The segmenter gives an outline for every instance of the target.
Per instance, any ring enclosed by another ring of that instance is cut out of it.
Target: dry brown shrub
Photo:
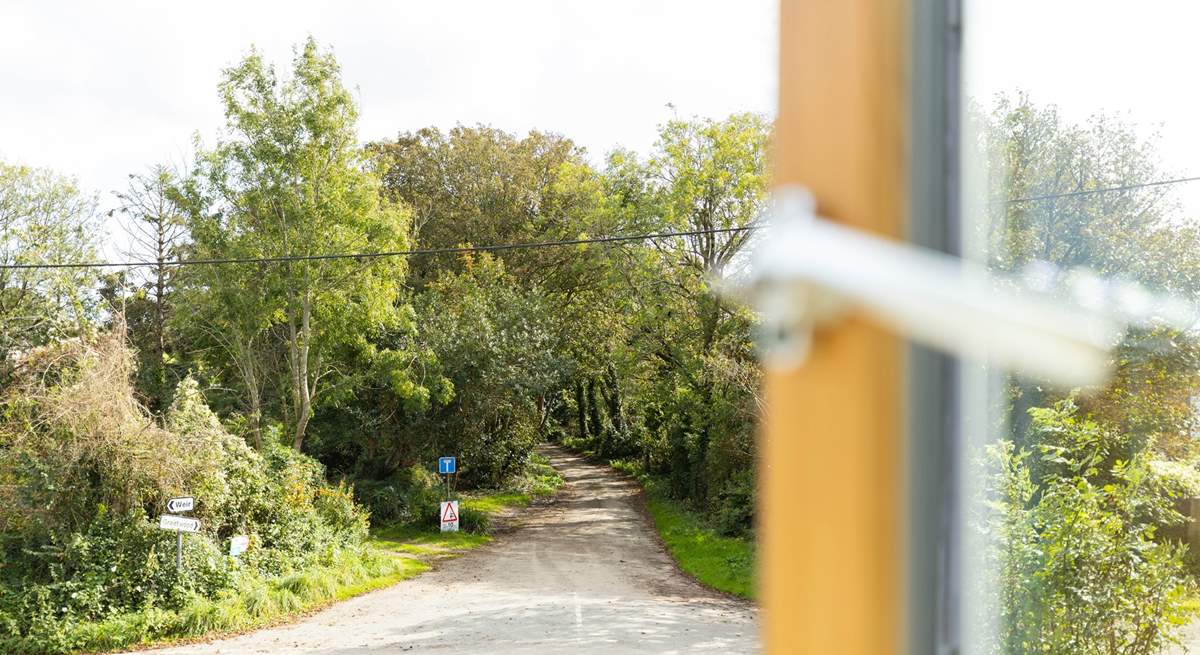
[[[10,383],[0,394],[0,530],[58,531],[75,529],[93,518],[102,504],[111,512],[124,513],[148,508],[183,487],[187,449],[179,436],[161,428],[136,399],[132,383],[136,363],[121,327],[90,340],[67,340],[25,353],[12,369]]]

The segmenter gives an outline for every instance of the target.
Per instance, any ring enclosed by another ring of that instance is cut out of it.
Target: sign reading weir
[[[440,513],[440,526],[442,532],[457,532],[459,529],[459,500],[441,502]]]
[[[177,497],[167,500],[166,510],[171,513],[186,512],[194,510],[194,497]]]

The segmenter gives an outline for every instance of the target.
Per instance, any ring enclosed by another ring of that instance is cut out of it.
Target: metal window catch
[[[1196,324],[1195,306],[1179,299],[1150,294],[1134,283],[1104,279],[1083,269],[1064,272],[1047,264],[1034,265],[1023,275],[996,275],[980,264],[909,244],[888,240],[816,217],[813,197],[802,187],[786,187],[774,192],[768,228],[751,255],[751,275],[735,287],[735,294],[748,299],[763,314],[760,341],[766,366],[787,368],[800,364],[808,353],[814,326],[835,320],[849,310],[860,312],[914,341],[957,355],[1041,378],[1054,385],[1073,387],[1102,383],[1109,374],[1111,350],[1131,325],[1164,325],[1183,330]]]

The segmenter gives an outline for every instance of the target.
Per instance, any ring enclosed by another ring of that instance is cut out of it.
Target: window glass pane
[[[967,1],[964,14],[963,121],[963,249],[992,269],[1072,303],[1106,315],[1137,316],[1111,351],[1111,377],[1093,386],[1067,390],[1018,373],[964,363],[963,453],[964,648],[972,653],[1179,653],[1188,643],[1200,648],[1200,625],[1192,625],[1200,532],[1187,518],[1200,512],[1200,422],[1200,341],[1185,320],[1168,324],[1166,295],[1192,302],[1200,290],[1200,121],[1194,119],[1200,92],[1189,82],[1200,6],[1184,3]]]

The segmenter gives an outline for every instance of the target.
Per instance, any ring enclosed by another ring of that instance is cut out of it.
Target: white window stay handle
[[[847,310],[858,310],[912,340],[953,354],[1035,376],[1068,388],[1102,383],[1110,373],[1109,353],[1130,325],[1163,325],[1189,330],[1196,322],[1195,306],[1179,299],[1153,296],[1135,284],[1101,279],[1079,271],[1071,273],[1067,290],[1053,293],[1047,288],[1045,266],[1038,275],[1012,276],[995,275],[980,264],[905,243],[887,240],[815,217],[813,197],[803,188],[794,187],[775,191],[769,229],[753,252],[750,281],[738,285],[738,295],[749,298],[762,313],[765,363],[769,366],[795,366],[806,356],[812,327]]]

